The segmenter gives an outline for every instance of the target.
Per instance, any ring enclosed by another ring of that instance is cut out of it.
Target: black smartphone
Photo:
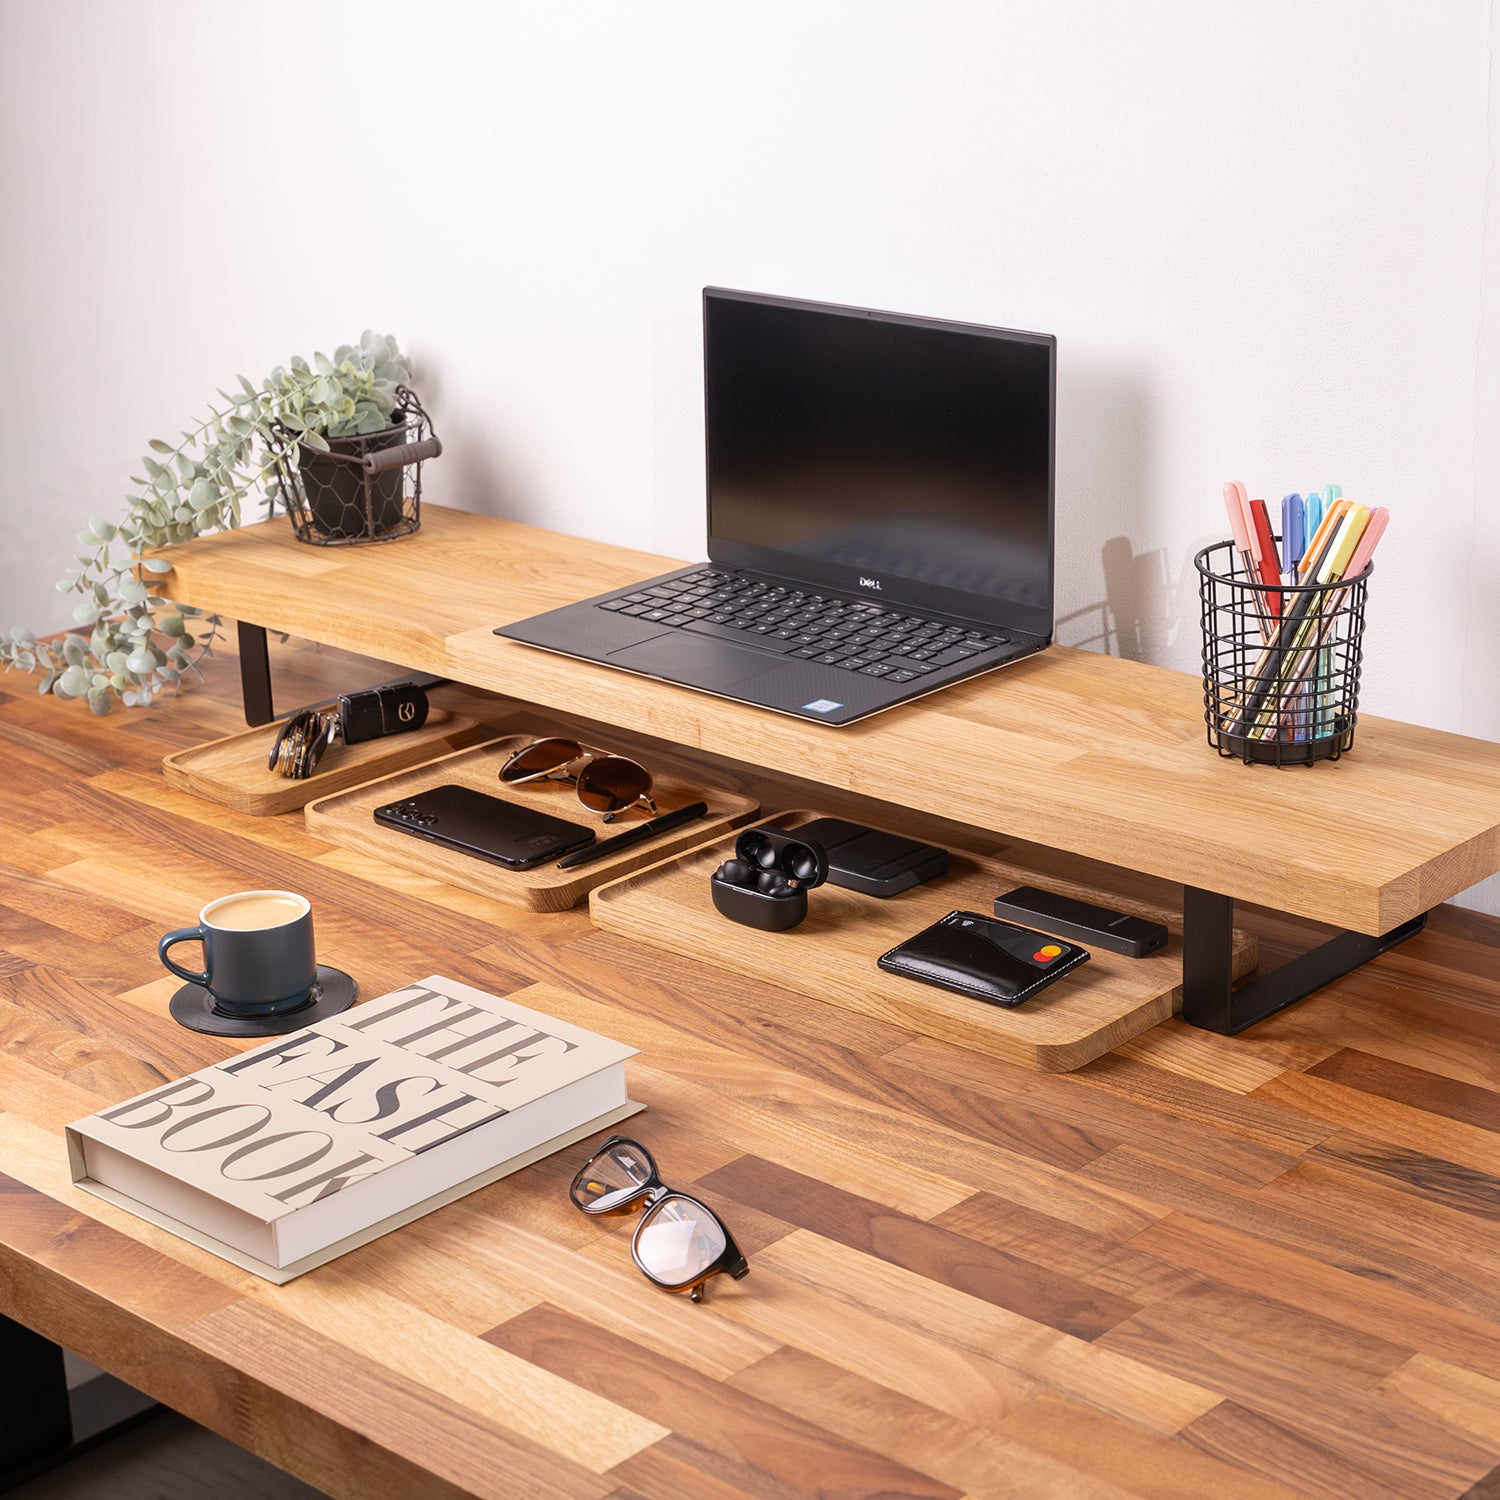
[[[516,871],[527,869],[592,843],[596,837],[592,829],[460,784],[445,784],[376,808],[373,815],[378,823]]]

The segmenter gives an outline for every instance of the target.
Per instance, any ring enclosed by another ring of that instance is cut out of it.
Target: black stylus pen
[[[612,837],[584,848],[558,862],[557,869],[571,869],[617,852],[637,843],[695,820],[705,815],[708,810],[705,802],[699,801],[662,815]]]

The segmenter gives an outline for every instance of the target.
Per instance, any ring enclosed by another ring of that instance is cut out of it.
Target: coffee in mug
[[[273,1014],[298,1008],[310,998],[317,971],[311,910],[306,899],[292,892],[264,890],[235,893],[208,902],[199,913],[198,926],[171,931],[160,939],[158,951],[163,965],[176,975],[209,991],[219,1011],[245,1015]],[[181,967],[167,955],[172,945],[195,940],[202,943],[204,970],[200,974]]]
[[[294,921],[308,911],[308,904],[300,897],[280,892],[246,892],[219,899],[206,908],[204,918],[220,929],[246,930],[276,927]]]

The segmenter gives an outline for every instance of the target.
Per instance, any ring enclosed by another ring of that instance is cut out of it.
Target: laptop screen
[[[1054,397],[1055,341],[1052,337],[706,288],[704,294],[706,434],[710,559],[862,594],[883,605],[906,605],[1049,636],[1053,622]]]

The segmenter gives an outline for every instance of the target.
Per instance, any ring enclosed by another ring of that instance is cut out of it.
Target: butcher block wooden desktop
[[[1415,932],[1430,909],[1500,869],[1500,746],[1371,716],[1361,718],[1354,752],[1336,764],[1280,769],[1221,760],[1205,743],[1199,679],[1147,665],[1061,647],[839,730],[542,652],[492,634],[494,626],[669,570],[673,560],[465,513],[426,506],[420,534],[385,546],[322,548],[299,544],[282,521],[198,540],[164,554],[175,566],[163,587],[174,599],[238,619],[250,663],[245,701],[252,718],[270,716],[270,689],[263,666],[264,629],[289,632],[688,746],[1124,868],[1184,886],[1184,1016],[1220,1032],[1239,1030]],[[1348,930],[1301,961],[1232,992],[1231,920],[1235,901],[1255,903]]]
[[[1407,944],[1235,1039],[1169,1021],[1071,1074],[1041,1073],[591,927],[587,912],[534,913],[319,840],[296,812],[264,817],[195,797],[163,780],[162,756],[233,732],[240,708],[230,660],[176,700],[106,721],[0,677],[0,1475],[53,1435],[61,1379],[53,1339],[335,1496],[702,1500],[975,1495],[982,1500],[1453,1500],[1495,1495],[1500,1484],[1500,924],[1448,907]],[[321,956],[354,972],[366,997],[435,970],[501,993],[543,982],[547,1009],[641,1048],[629,1078],[647,1111],[631,1123],[667,1178],[720,1210],[751,1262],[743,1282],[719,1278],[700,1307],[650,1286],[630,1263],[628,1223],[586,1219],[565,1192],[584,1147],[538,1164],[282,1287],[267,1284],[71,1185],[62,1126],[240,1046],[177,1028],[154,944],[214,893],[268,885],[304,890],[314,903]],[[254,531],[225,545],[247,614],[305,632],[348,630],[428,667],[486,658],[486,619],[595,582],[560,539],[476,526],[512,546],[462,558],[467,523],[438,513],[412,542],[350,552],[287,547]],[[955,764],[927,752],[898,779],[875,725],[827,734],[580,668],[579,697],[669,738],[699,737],[798,772],[962,807],[1020,806],[985,759],[1004,747],[1011,771],[1032,764],[1043,735],[1041,663],[1017,670],[1010,728],[995,690],[974,687],[884,721],[890,734],[941,733]],[[1190,740],[1169,702],[1124,696],[1105,673],[1092,717],[1070,729],[1083,778],[1120,766],[1119,808],[1099,816],[1101,838],[1147,816],[1130,788],[1148,770],[1108,752],[1108,725],[1127,719],[1178,765],[1237,777]],[[292,705],[391,674],[388,667],[296,641],[272,646],[278,692]],[[808,806],[903,828],[898,807],[762,771],[744,785],[766,807]],[[492,681],[555,692],[558,664],[497,642]],[[1268,962],[1308,945],[1311,925],[1247,908]],[[1080,877],[1161,898],[1166,886],[1068,857]],[[383,569],[381,626],[356,609],[354,576]],[[1244,861],[1234,888],[1310,904],[1315,882],[1281,896]],[[218,550],[182,574],[199,600],[230,593],[207,584]],[[463,577],[492,567],[496,598],[459,598]],[[1358,750],[1399,782],[1379,725]],[[1432,818],[1408,834],[1411,866],[1430,848]],[[1456,755],[1449,780],[1492,796]],[[1355,760],[1296,778],[1338,785]],[[1399,818],[1392,808],[1384,869],[1395,868]],[[985,837],[929,818],[927,835]],[[290,603],[289,578],[326,580]],[[1059,653],[1060,671],[1089,673],[1090,661]]]

